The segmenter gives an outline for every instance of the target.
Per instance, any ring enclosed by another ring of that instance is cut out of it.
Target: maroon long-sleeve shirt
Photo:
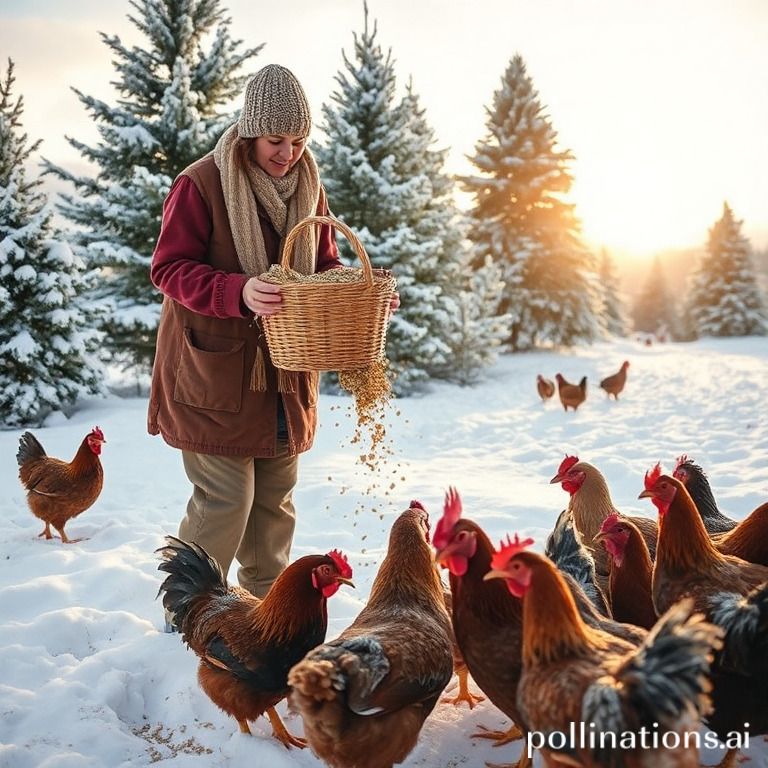
[[[161,292],[177,301],[185,307],[199,314],[223,318],[234,317],[247,317],[250,313],[242,300],[242,289],[249,276],[243,273],[233,273],[215,269],[206,262],[212,229],[211,217],[205,202],[191,178],[181,174],[174,183],[164,203],[161,230],[153,256],[150,273],[152,282]],[[333,228],[323,224],[318,240],[317,273],[341,266]],[[265,239],[271,234],[276,242],[274,249],[267,243],[267,253],[277,253],[280,237],[267,220]]]

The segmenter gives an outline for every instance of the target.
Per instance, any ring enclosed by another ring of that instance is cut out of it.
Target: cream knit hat
[[[308,100],[301,85],[293,74],[286,68],[279,65],[272,64],[264,67],[251,79],[246,88],[244,104],[238,124],[239,137],[250,138],[274,134],[283,134],[308,137],[311,127],[311,115]]]

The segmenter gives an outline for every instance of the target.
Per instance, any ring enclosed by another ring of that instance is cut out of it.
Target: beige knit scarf
[[[236,251],[242,269],[248,276],[257,276],[267,271],[270,266],[259,221],[258,205],[266,212],[276,231],[284,238],[299,221],[316,214],[320,193],[320,181],[316,162],[309,148],[305,148],[301,158],[286,176],[281,178],[271,177],[255,163],[248,163],[245,168],[238,164],[235,152],[237,127],[235,123],[222,135],[214,150],[214,160],[220,172],[223,194]],[[313,274],[316,266],[316,248],[315,227],[305,227],[295,242],[291,264],[295,270],[304,274]]]
[[[236,152],[237,124],[233,124],[221,137],[214,148],[214,160],[220,172],[223,195],[237,256],[244,273],[250,276],[257,276],[267,271],[270,265],[259,220],[259,205],[266,213],[282,240],[300,220],[316,214],[320,193],[319,174],[315,160],[309,148],[305,148],[301,158],[284,178],[271,177],[255,163],[248,163],[244,169],[237,161]],[[291,265],[295,270],[304,274],[315,273],[317,246],[314,227],[305,227],[294,242]],[[265,391],[267,387],[263,350],[258,344],[250,379],[250,388],[255,391]],[[277,369],[278,391],[282,393],[296,391],[295,373]]]

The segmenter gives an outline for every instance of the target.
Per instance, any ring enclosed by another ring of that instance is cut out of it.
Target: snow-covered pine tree
[[[557,136],[533,86],[521,56],[517,54],[511,61],[493,98],[493,107],[487,110],[487,136],[476,145],[475,155],[470,159],[482,175],[463,177],[463,185],[475,198],[469,237],[475,248],[475,264],[481,265],[488,255],[501,266],[506,289],[499,312],[511,314],[507,343],[515,350],[530,348],[543,342],[568,345],[593,339],[603,331],[599,310],[599,295],[594,258],[581,242],[580,225],[572,205],[562,199],[573,183],[567,164],[574,159],[571,151],[556,149]]]
[[[28,179],[24,165],[41,144],[40,139],[28,145],[27,134],[22,132],[23,97],[13,98],[14,64],[10,59],[6,75],[0,81],[0,420],[5,426],[39,425],[49,412],[73,404],[79,396],[100,392],[100,380],[93,352],[98,340],[89,311],[78,305],[78,295],[86,285],[84,266],[52,227],[52,210],[40,189],[40,179]]]
[[[126,47],[117,36],[100,33],[111,52],[118,79],[113,83],[120,95],[115,107],[73,88],[97,124],[101,139],[95,147],[69,137],[68,142],[99,169],[95,178],[77,176],[47,161],[47,170],[74,185],[77,195],[63,195],[58,210],[77,226],[72,237],[73,247],[89,266],[102,268],[97,296],[105,301],[108,311],[105,327],[109,356],[126,364],[147,367],[152,362],[161,298],[149,281],[149,264],[160,226],[163,200],[175,176],[189,164],[210,150],[223,130],[235,117],[219,109],[241,93],[248,74],[238,74],[244,62],[257,54],[261,47],[240,51],[241,41],[230,38],[230,22],[218,0],[129,0],[136,14],[127,16],[148,40],[148,47]],[[203,39],[211,39],[209,50],[202,49]]]
[[[768,312],[757,281],[755,269],[751,261],[749,241],[742,234],[742,221],[735,219],[732,211],[726,201],[722,216],[710,229],[706,252],[692,278],[688,299],[687,314],[693,326],[693,331],[700,336],[728,336],[765,335],[768,331]]]
[[[390,269],[396,274],[402,305],[392,319],[387,338],[387,354],[396,377],[395,390],[402,394],[421,388],[430,377],[449,374],[450,365],[448,340],[453,319],[448,315],[444,289],[463,253],[462,231],[451,195],[451,181],[441,172],[446,152],[433,149],[435,138],[411,85],[399,103],[395,98],[396,79],[390,50],[385,54],[376,39],[376,23],[370,29],[366,4],[363,34],[354,36],[354,57],[343,56],[345,68],[336,75],[338,89],[323,107],[325,142],[314,148],[332,210],[359,235],[375,267]]]
[[[496,361],[501,346],[508,336],[510,316],[497,314],[504,288],[500,267],[488,256],[484,265],[473,270],[467,257],[466,274],[470,278],[463,281],[464,289],[447,292],[446,302],[452,321],[448,344],[450,348],[451,372],[445,377],[464,385],[475,384],[481,377],[482,370]]]
[[[633,318],[634,330],[645,333],[655,334],[660,337],[673,338],[678,338],[678,328],[677,307],[672,292],[668,291],[666,278],[659,257],[656,256],[641,290],[636,299],[633,308]]]
[[[602,314],[608,333],[618,336],[626,336],[626,327],[625,312],[620,290],[619,281],[613,260],[606,248],[601,249],[599,269],[602,301]]]

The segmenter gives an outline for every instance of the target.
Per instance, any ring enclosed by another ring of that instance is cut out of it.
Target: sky
[[[563,147],[575,153],[573,199],[589,242],[635,258],[665,249],[704,246],[709,228],[720,216],[726,199],[756,247],[768,247],[768,4],[762,0],[585,0],[576,4],[568,0],[466,0],[369,0],[370,18],[378,21],[379,43],[393,51],[400,89],[411,76],[441,146],[450,149],[446,169],[452,173],[472,172],[466,157],[485,134],[485,111],[513,54],[521,54]],[[128,0],[0,0],[0,62],[11,56],[17,64],[17,87],[26,101],[25,126],[32,138],[44,138],[43,154],[55,162],[80,171],[81,157],[65,143],[64,134],[93,143],[98,135],[70,87],[115,102],[109,82],[114,72],[98,31],[120,35],[125,43],[145,44],[128,20]],[[361,0],[294,0],[289,4],[228,0],[234,33],[250,46],[267,43],[254,67],[278,62],[292,69],[306,87],[318,125],[321,106],[334,90],[334,77],[343,66],[342,49],[351,54],[354,32],[363,30],[363,6]]]
[[[645,472],[658,460],[668,472],[677,456],[685,452],[705,468],[721,510],[740,520],[768,498],[768,416],[764,407],[768,349],[763,339],[749,337],[647,347],[629,340],[598,344],[569,353],[542,352],[501,357],[482,384],[470,390],[442,382],[423,398],[400,398],[387,414],[391,452],[373,473],[356,463],[359,448],[350,444],[352,429],[348,400],[322,395],[319,404],[319,430],[314,448],[302,456],[296,497],[297,527],[292,557],[339,548],[350,558],[356,590],[343,587],[329,601],[328,639],[336,636],[361,610],[384,552],[391,523],[413,498],[422,501],[436,525],[448,485],[457,486],[466,515],[480,524],[495,543],[508,533],[532,537],[539,552],[568,495],[550,481],[566,453],[590,462],[605,475],[616,507],[625,513],[655,516],[649,500],[638,500]],[[252,724],[253,738],[238,733],[236,723],[217,709],[196,684],[196,659],[176,635],[162,633],[162,605],[155,598],[162,576],[155,551],[167,533],[175,533],[189,493],[179,453],[145,431],[146,397],[112,397],[84,402],[70,420],[56,413],[35,433],[49,454],[68,460],[94,424],[104,430],[104,489],[94,506],[66,525],[69,537],[85,539],[71,546],[36,538],[43,525],[28,510],[15,459],[20,430],[0,431],[0,756],[2,768],[137,768],[155,763],[170,768],[322,768],[310,751],[287,750],[273,739],[265,717]],[[469,736],[481,726],[506,730],[511,723],[486,700],[472,710],[443,703],[430,715],[404,768],[483,768],[485,762],[508,763],[517,758],[520,743],[498,748]],[[537,372],[552,377],[559,370],[571,381],[589,375],[588,399],[576,412],[564,413],[556,399],[542,404],[535,390]],[[618,402],[608,399],[593,383],[618,368],[624,358],[630,361],[627,385]],[[754,735],[745,768],[768,767],[768,743]],[[291,733],[302,734],[301,718],[288,715],[284,719]],[[702,756],[702,764],[715,765],[723,755],[712,749]]]

